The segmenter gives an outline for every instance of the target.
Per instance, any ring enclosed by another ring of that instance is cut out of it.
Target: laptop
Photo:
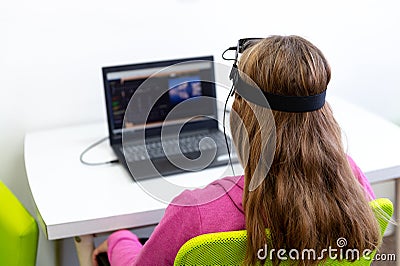
[[[136,181],[151,178],[186,172],[198,171],[211,167],[229,164],[228,150],[225,137],[218,127],[217,105],[213,56],[203,56],[205,57],[188,58],[126,65],[102,67],[106,104],[110,145],[121,163],[125,166]],[[229,148],[232,155],[233,149],[228,137]]]

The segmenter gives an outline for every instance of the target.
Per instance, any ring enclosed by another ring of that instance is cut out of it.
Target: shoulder
[[[229,195],[237,195],[241,198],[243,190],[244,182],[244,176],[230,176],[215,181],[202,188],[191,190],[185,190],[171,202],[171,205],[180,206],[199,206],[211,203],[225,197]]]
[[[364,179],[365,177],[363,172],[362,171],[354,161],[349,155],[347,155],[347,159],[349,164],[351,168],[353,173],[357,179],[361,182],[365,180]]]
[[[215,181],[201,189],[189,190],[185,191],[174,200],[169,207],[174,213],[178,214],[178,213],[185,217],[180,219],[187,219],[194,220],[197,224],[197,228],[201,234],[212,232],[238,230],[243,229],[245,226],[244,212],[242,203],[244,180],[244,176],[240,176],[236,177],[228,177]]]
[[[361,185],[364,189],[367,195],[368,200],[375,199],[375,195],[371,186],[367,178],[363,172],[358,166],[352,158],[348,155],[347,154],[347,159],[349,163],[351,168],[354,175],[357,179]]]

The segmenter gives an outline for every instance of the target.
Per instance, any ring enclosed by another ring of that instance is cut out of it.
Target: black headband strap
[[[241,96],[250,102],[263,107],[278,111],[287,112],[292,112],[296,113],[301,112],[309,112],[317,110],[323,107],[325,103],[326,90],[319,94],[307,96],[288,96],[272,94],[264,91],[251,85],[246,82],[238,75],[237,80],[235,83],[235,91]]]

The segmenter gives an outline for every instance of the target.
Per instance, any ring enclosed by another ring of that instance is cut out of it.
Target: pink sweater
[[[185,191],[176,198],[167,208],[164,216],[144,246],[139,242],[137,236],[126,230],[117,231],[108,237],[108,257],[112,266],[142,265],[173,265],[174,260],[178,251],[183,244],[190,239],[196,236],[207,233],[240,230],[245,229],[245,219],[242,204],[242,196],[244,184],[244,176],[228,177],[215,181],[203,189],[197,189],[193,191]],[[369,183],[365,176],[349,156],[349,162],[356,176],[360,183],[364,188],[369,199],[374,199],[375,196]],[[181,206],[186,203],[191,203],[191,206]],[[215,195],[223,195],[215,200]],[[206,202],[205,204],[197,204]]]

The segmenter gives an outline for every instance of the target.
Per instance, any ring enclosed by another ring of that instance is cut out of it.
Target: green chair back
[[[38,227],[35,220],[27,211],[9,189],[0,181],[0,265],[15,266],[26,266],[35,265],[36,261],[37,248],[38,244]]]
[[[195,237],[186,242],[180,249],[175,259],[174,265],[240,265],[244,259],[246,248],[247,235],[245,230],[239,231],[223,232],[206,234]],[[390,200],[384,198],[371,201],[370,205],[374,212],[381,229],[382,237],[393,214],[393,205]],[[373,251],[373,253],[364,257],[361,251],[358,257],[361,258],[352,263],[352,262],[345,260],[336,260],[328,259],[323,265],[370,265],[374,256],[377,251]],[[287,260],[283,260],[281,265],[290,265],[294,261]],[[266,261],[265,265],[273,265],[266,255]],[[352,258],[357,255],[353,253],[349,253],[346,258]],[[263,257],[262,253],[259,254]]]

